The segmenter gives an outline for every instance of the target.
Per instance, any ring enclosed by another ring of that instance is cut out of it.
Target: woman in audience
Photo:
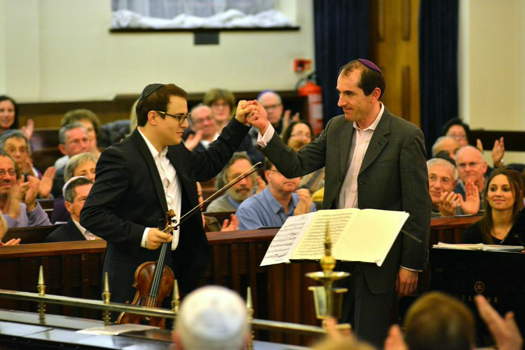
[[[218,127],[218,134],[227,125],[235,111],[234,112],[235,104],[235,97],[229,90],[216,88],[208,91],[204,96],[203,103],[211,108],[212,112],[212,116]],[[256,149],[252,142],[251,136],[247,135],[243,140],[237,151],[243,151],[247,152],[253,164],[264,160],[264,155]]]
[[[521,175],[515,171],[504,168],[501,168],[494,171],[490,176],[484,191],[484,199],[485,213],[481,220],[464,231],[462,239],[464,243],[479,243],[494,244],[517,245],[525,245],[525,213],[523,210],[523,203],[522,180]]]
[[[0,134],[8,130],[13,129],[19,129],[18,110],[18,105],[14,99],[6,95],[0,95]],[[33,132],[34,126],[33,120],[29,119],[26,126],[22,126],[21,130],[26,136],[29,140],[31,137]]]
[[[299,121],[292,121],[284,131],[282,138],[284,143],[286,144],[296,152],[313,141],[313,130],[308,122],[301,120]],[[322,202],[323,194],[321,193],[324,187],[325,168],[322,168],[314,172],[306,175],[302,177],[300,187],[309,189],[314,195],[316,204]]]

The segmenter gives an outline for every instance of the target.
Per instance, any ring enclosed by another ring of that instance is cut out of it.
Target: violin
[[[158,260],[145,262],[138,266],[134,275],[134,282],[133,287],[137,290],[131,303],[133,305],[141,305],[147,307],[160,307],[165,299],[170,296],[173,288],[175,277],[173,271],[169,266],[165,266],[165,259],[171,242],[167,242],[162,244]],[[147,317],[140,315],[122,312],[116,322],[120,324],[130,323],[137,324],[148,323],[149,325],[161,328],[165,328],[165,319],[158,317]],[[169,210],[166,215],[166,225],[162,232],[171,234],[174,230],[173,221],[175,214],[173,210]]]
[[[173,289],[175,277],[173,271],[169,266],[165,266],[165,258],[170,248],[171,242],[167,242],[162,244],[158,260],[145,262],[138,266],[135,272],[133,287],[137,289],[131,304],[134,305],[141,305],[147,307],[160,307],[165,299],[170,296]],[[174,210],[169,210],[166,215],[166,224],[163,232],[172,234],[181,224],[197,211],[205,207],[205,205],[221,195],[238,182],[255,172],[258,168],[262,167],[262,163],[258,162],[252,166],[249,170],[232,180],[223,187],[180,217],[179,223],[173,223],[175,216]],[[140,324],[147,323],[155,327],[165,328],[165,319],[156,317],[147,317],[140,315],[125,313],[121,313],[115,323],[121,324],[128,323]]]

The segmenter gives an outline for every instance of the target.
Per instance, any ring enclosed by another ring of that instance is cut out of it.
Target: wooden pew
[[[312,297],[307,287],[314,284],[303,275],[307,272],[321,270],[317,262],[300,262],[263,267],[259,266],[270,242],[278,229],[262,229],[251,231],[217,232],[207,233],[212,252],[211,266],[205,277],[204,283],[227,286],[245,297],[248,285],[252,288],[252,294],[256,318],[319,325],[315,317]],[[95,299],[100,299],[100,291],[103,259],[106,243],[100,240],[90,241],[32,244],[0,248],[0,288],[35,292],[39,265],[44,265],[48,293]],[[437,238],[441,233],[447,230],[460,231],[477,218],[439,218],[432,221],[432,236]],[[98,312],[50,306],[50,313],[98,318]],[[272,333],[267,339],[277,342],[303,344],[307,342],[303,337]],[[34,311],[37,306],[18,302],[0,300],[0,307]],[[264,339],[265,333],[261,331],[256,338]]]

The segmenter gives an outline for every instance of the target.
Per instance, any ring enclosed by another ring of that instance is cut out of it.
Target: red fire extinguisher
[[[314,82],[313,78],[314,74],[310,74],[307,78],[302,80],[298,82],[298,86],[297,90],[299,96],[307,96],[309,116],[308,120],[313,129],[313,130],[316,135],[320,134],[323,128],[323,118],[322,95],[322,88]]]

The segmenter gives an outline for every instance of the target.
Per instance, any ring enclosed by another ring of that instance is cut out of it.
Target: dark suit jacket
[[[385,292],[393,287],[399,266],[415,269],[423,269],[428,255],[428,240],[430,225],[431,202],[428,190],[427,170],[425,161],[424,136],[420,129],[408,122],[389,113],[386,108],[373,135],[366,153],[358,177],[358,207],[388,210],[407,211],[410,215],[403,229],[423,240],[419,243],[400,233],[381,268],[373,264],[362,264],[368,286],[373,293]],[[350,164],[349,154],[354,130],[352,122],[345,120],[344,116],[338,116],[331,119],[320,136],[297,153],[286,147],[276,134],[263,150],[285,176],[290,178],[304,175],[326,166],[323,208],[328,209],[337,207],[340,191]]]
[[[85,240],[85,238],[71,219],[65,224],[61,225],[52,232],[46,237],[46,242],[53,242],[74,241],[78,241]]]
[[[144,261],[156,261],[160,250],[152,251],[141,247],[142,236],[146,227],[163,227],[167,208],[165,195],[157,168],[150,152],[141,135],[135,130],[132,135],[119,144],[114,145],[106,149],[97,163],[96,174],[96,181],[87,199],[81,215],[81,225],[107,241],[104,270],[108,272],[113,300],[121,302],[132,299],[132,287],[134,270]],[[181,215],[193,208],[198,202],[195,182],[208,180],[216,175],[223,167],[242,140],[249,129],[234,119],[229,123],[220,136],[206,152],[190,152],[181,144],[169,147],[167,157],[175,168],[182,192]],[[183,293],[187,292],[195,287],[203,270],[207,265],[209,257],[209,249],[202,225],[201,212],[197,212],[181,225],[178,248],[168,256],[168,265],[172,267]]]

